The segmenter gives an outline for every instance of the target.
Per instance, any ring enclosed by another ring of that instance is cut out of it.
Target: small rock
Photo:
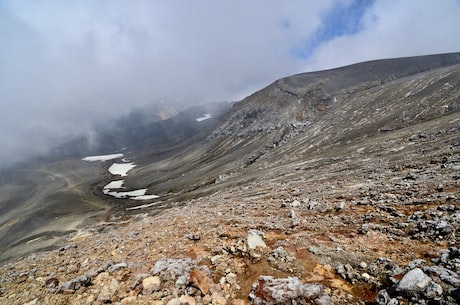
[[[291,207],[296,208],[296,207],[300,207],[301,203],[297,200],[295,200],[291,203]]]
[[[187,234],[186,233],[185,238],[189,238],[188,239],[193,241],[197,241],[201,239],[200,235],[196,234]]]
[[[184,275],[180,275],[177,279],[175,283],[175,286],[178,287],[185,287],[187,285],[188,281],[186,276]]]
[[[289,218],[297,218],[297,216],[294,210],[290,210],[289,214],[288,215]]]
[[[80,287],[92,285],[91,284],[92,281],[91,278],[86,275],[83,275],[76,278],[66,282],[61,285],[58,290],[63,291],[74,291],[79,289]]]
[[[160,277],[156,276],[150,276],[144,279],[143,278],[142,284],[143,288],[142,293],[144,295],[148,295],[158,291],[161,289],[161,281]]]
[[[129,265],[125,262],[123,262],[113,265],[111,265],[107,270],[110,272],[115,272],[120,269],[125,268],[129,267],[127,266]]]
[[[25,272],[26,273],[22,273],[16,278],[15,283],[18,284],[24,282],[28,279],[29,275],[29,273]]]
[[[109,284],[105,285],[102,289],[97,299],[98,300],[104,303],[106,303],[111,302],[114,296],[118,290],[119,285],[118,281],[112,278]]]
[[[181,275],[188,274],[194,264],[190,258],[183,258],[179,259],[164,259],[156,262],[153,268],[151,268],[150,273],[153,275],[159,275],[164,280],[172,280]]]
[[[122,305],[137,304],[137,296],[130,296],[128,297],[127,297],[121,300],[121,303]]]
[[[393,298],[391,298],[386,290],[380,290],[376,298],[376,304],[379,305],[398,305],[399,303],[397,299]]]
[[[207,294],[209,290],[209,285],[211,280],[207,277],[206,273],[202,271],[197,269],[193,269],[190,273],[189,280],[189,282],[193,287],[197,288],[201,291],[203,295]]]
[[[174,298],[168,301],[167,304],[168,305],[187,305],[185,304],[191,305],[195,305],[196,303],[194,298],[190,296],[184,295],[178,298]]]
[[[227,300],[221,294],[217,293],[213,293],[212,298],[212,304],[215,305],[225,305],[227,304]]]
[[[226,282],[230,284],[231,285],[236,285],[237,283],[237,275],[234,273],[230,273],[228,274],[227,274],[225,278],[226,278]]]
[[[259,234],[256,230],[252,230],[250,231],[249,231],[247,239],[248,247],[251,249],[255,249],[258,247],[266,247],[266,245],[264,241],[262,239]]]
[[[212,298],[211,295],[205,295],[202,300],[204,304],[210,304],[212,302]]]
[[[214,265],[218,265],[222,259],[222,256],[220,255],[214,255],[216,256],[212,256],[210,259],[211,263]]]
[[[340,211],[344,209],[345,207],[345,202],[341,201],[336,207],[336,211]]]
[[[59,284],[59,280],[57,278],[51,277],[53,278],[48,278],[45,282],[45,287],[50,288],[56,288]]]

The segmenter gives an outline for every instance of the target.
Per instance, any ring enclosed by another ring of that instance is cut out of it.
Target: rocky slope
[[[106,219],[70,235],[66,246],[52,251],[33,254],[4,264],[0,268],[0,304],[372,304],[456,304],[460,302],[460,255],[458,231],[460,224],[460,53],[445,55],[370,62],[333,70],[295,76],[278,81],[235,105],[204,142],[190,140],[187,146],[154,153],[146,151],[130,157],[140,165],[128,173],[126,188],[148,187],[150,193],[160,195],[149,208],[128,210],[134,204],[128,200],[116,200],[117,208],[112,210]],[[103,196],[101,189],[109,180],[103,180],[93,188]]]

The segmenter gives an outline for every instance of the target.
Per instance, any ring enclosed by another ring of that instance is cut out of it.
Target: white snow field
[[[108,170],[113,175],[127,176],[127,172],[137,166],[132,162],[130,163],[113,163]]]
[[[92,156],[88,156],[81,159],[84,161],[92,162],[97,161],[106,161],[123,157],[123,155],[122,153],[119,153],[115,154],[102,155]]]
[[[196,121],[200,122],[208,119],[212,118],[212,115],[208,113],[206,114],[205,114],[202,116],[198,118],[196,118]]]

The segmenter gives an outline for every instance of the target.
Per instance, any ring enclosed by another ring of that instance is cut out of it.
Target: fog
[[[296,73],[339,66],[370,59],[459,51],[460,5],[458,1],[334,1],[203,1],[127,1],[117,0],[109,1],[87,0],[72,1],[32,0],[2,0],[0,4],[0,140],[0,167],[43,153],[66,139],[92,130],[96,124],[114,119],[129,112],[132,108],[163,100],[178,100],[192,104],[226,100],[238,100],[279,78]]]

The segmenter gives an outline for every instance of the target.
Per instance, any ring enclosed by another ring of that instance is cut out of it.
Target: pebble
[[[185,295],[183,295],[183,296],[169,300],[166,305],[184,305],[186,304],[191,305],[195,305],[196,303],[195,299],[193,297]]]

